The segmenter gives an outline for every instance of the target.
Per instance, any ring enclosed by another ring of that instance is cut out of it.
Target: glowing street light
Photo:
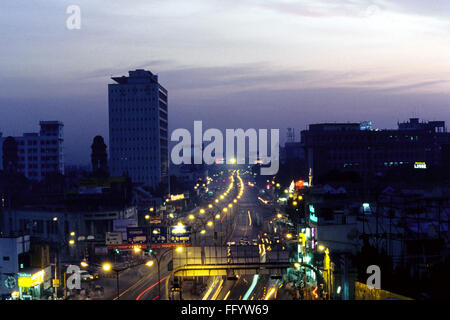
[[[150,215],[145,215],[145,219],[148,220],[150,219]]]
[[[83,266],[84,268],[89,266],[87,262],[83,261],[82,260],[80,264],[82,268]]]
[[[196,217],[192,214],[191,213],[188,217],[190,220],[194,220],[195,218]]]
[[[148,211],[153,212],[154,210],[154,208],[152,207],[148,209],[150,210]]]
[[[176,247],[176,252],[181,253],[183,251],[183,247],[179,246],[180,247]]]
[[[292,234],[288,233],[287,235],[286,233],[286,238],[289,239],[293,238],[292,237]]]
[[[205,212],[205,211],[202,207],[199,212],[201,213],[199,214],[204,214]]]
[[[216,214],[215,218],[218,220],[220,219],[220,214]],[[225,207],[225,209],[226,209],[226,208]]]
[[[214,205],[210,204],[209,203],[208,208],[212,208],[213,206]]]
[[[70,235],[71,236],[75,236],[75,232],[71,232]]]
[[[212,227],[213,226],[213,222],[212,221],[208,221],[207,224],[207,226]]]
[[[205,234],[206,232],[206,230],[204,229],[200,231],[200,234]]]
[[[105,263],[102,265],[102,269],[107,272],[109,272],[112,268],[111,264],[109,263]]]
[[[133,249],[135,253],[140,253],[142,251],[141,248],[137,247],[133,247],[135,248]]]
[[[148,267],[152,267],[154,265],[154,261],[153,260],[149,260],[148,263],[147,261],[145,265]]]
[[[75,240],[71,239],[70,241],[69,239],[69,245],[74,245],[75,244]]]

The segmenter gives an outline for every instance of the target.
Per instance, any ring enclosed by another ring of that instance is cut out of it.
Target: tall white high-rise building
[[[168,97],[167,90],[158,83],[158,76],[153,74],[149,71],[140,69],[133,71],[129,71],[129,76],[115,77],[111,78],[117,83],[108,85],[109,95],[109,135],[110,157],[110,168],[112,176],[120,176],[126,173],[130,176],[133,182],[154,188],[160,183],[168,187],[168,168],[169,164],[168,145]]]
[[[23,136],[13,137],[17,144],[17,150],[18,156],[17,171],[24,174],[28,178],[34,180],[42,180],[48,174],[57,173],[64,174],[64,159],[63,144],[64,140],[63,131],[64,124],[59,121],[40,121],[40,133],[24,133]],[[0,169],[3,170],[2,162],[1,160],[3,156],[2,151],[3,142],[8,138],[0,133]]]

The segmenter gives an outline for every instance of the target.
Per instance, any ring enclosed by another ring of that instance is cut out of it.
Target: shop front
[[[42,269],[32,269],[24,271],[18,273],[18,277],[19,297],[20,300],[38,300],[42,298],[44,289],[43,285],[46,277],[45,276],[46,272]]]

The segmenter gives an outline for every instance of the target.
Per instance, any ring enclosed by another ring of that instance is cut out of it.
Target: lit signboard
[[[309,210],[310,216],[309,214],[310,221],[316,223],[318,222],[318,218],[315,214],[315,209],[313,205],[311,203],[309,206]]]
[[[190,228],[183,225],[178,225],[170,227],[170,229],[169,242],[174,243],[186,243],[190,242]]]
[[[295,187],[299,188],[303,188],[305,186],[305,182],[304,180],[300,180],[296,182],[295,183]]]
[[[142,227],[128,227],[127,230],[127,237],[128,243],[134,243],[132,244],[139,243],[146,243],[147,241],[147,235],[146,228]]]
[[[289,187],[289,193],[292,193],[294,190],[295,186],[295,182],[293,181],[292,181]]]
[[[150,237],[152,245],[154,243],[166,243],[168,238],[167,232],[167,228],[165,227],[159,226],[152,227]]]
[[[45,271],[43,270],[42,270],[32,275],[28,274],[19,273],[18,282],[18,286],[23,288],[26,287],[33,287],[38,285],[44,282]]]
[[[180,194],[176,195],[171,195],[170,198],[171,201],[181,200],[185,198],[185,195],[183,194]]]
[[[18,279],[18,286],[22,288],[27,287],[32,287],[31,282],[31,277],[29,276],[19,276]]]
[[[426,162],[415,162],[414,164],[414,168],[417,169],[427,169],[427,167]]]
[[[186,234],[187,232],[187,227],[183,225],[178,225],[171,227],[171,234],[175,235]]]

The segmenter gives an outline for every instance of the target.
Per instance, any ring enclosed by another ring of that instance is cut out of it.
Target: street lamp
[[[158,259],[157,255],[156,257],[156,253],[152,251],[152,255],[153,255],[157,263],[158,279],[158,295],[160,298],[161,294],[161,290],[160,267],[160,263],[162,259],[167,253],[173,251],[169,249],[161,254]],[[152,267],[154,264],[153,260],[151,260],[146,263],[146,264],[148,267]],[[177,247],[177,249],[178,251],[178,248],[182,248],[181,247]]]
[[[332,290],[331,279],[331,262],[329,254],[329,249],[323,245],[319,245],[318,248],[319,251],[325,252],[324,263],[324,270],[326,271],[327,277],[327,296],[329,300],[331,295]]]
[[[106,262],[102,264],[102,267],[103,271],[107,272],[114,271],[116,274],[116,282],[117,294],[116,299],[118,299],[120,298],[119,279],[119,274],[124,271],[132,267],[136,266],[137,265],[127,267],[122,269],[115,269],[110,262]],[[150,267],[153,265],[153,261],[148,261],[144,264],[149,267]]]
[[[102,265],[102,269],[107,272],[109,272],[112,268],[111,264],[109,263],[105,263]]]

